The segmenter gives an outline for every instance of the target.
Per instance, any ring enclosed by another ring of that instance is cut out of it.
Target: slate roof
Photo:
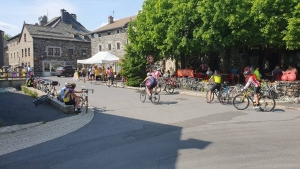
[[[51,20],[46,24],[43,26],[38,25],[26,24],[25,25],[29,32],[32,37],[35,38],[51,39],[60,40],[68,40],[73,41],[90,42],[91,40],[91,36],[89,35],[90,31],[88,30],[78,22],[67,12],[65,12],[66,14],[64,20],[65,21],[62,21],[62,17],[56,17]]]
[[[135,20],[137,16],[138,15],[133,15],[135,16],[132,16],[118,20],[117,20],[110,24],[108,24],[93,31],[90,33],[97,33],[104,32],[110,30],[111,30],[119,28],[126,27],[129,22]]]

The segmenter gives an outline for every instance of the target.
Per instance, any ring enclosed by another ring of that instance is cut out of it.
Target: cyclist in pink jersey
[[[250,85],[253,85],[255,88],[254,94],[255,104],[254,109],[258,109],[260,105],[259,106],[258,98],[258,94],[260,91],[260,87],[261,89],[259,81],[252,75],[251,76],[251,72],[250,71],[246,71],[243,73],[245,77],[246,80],[247,78],[247,82],[245,86],[242,90],[242,91],[247,89]]]

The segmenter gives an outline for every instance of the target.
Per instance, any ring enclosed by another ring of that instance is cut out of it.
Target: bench
[[[56,96],[52,98],[49,98],[47,102],[51,105],[55,107],[65,113],[68,114],[74,113],[74,106],[72,105],[65,105],[65,103],[59,101],[56,97]],[[30,90],[34,92],[34,91],[38,93],[38,97],[39,97],[46,94],[46,93],[39,90],[35,89],[32,87],[25,87],[29,90]]]

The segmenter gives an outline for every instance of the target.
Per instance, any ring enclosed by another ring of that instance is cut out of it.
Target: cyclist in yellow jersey
[[[213,85],[209,93],[209,100],[208,98],[207,103],[210,103],[211,101],[211,97],[212,93],[216,88],[219,92],[221,85],[221,75],[220,75],[218,70],[215,70],[214,74],[213,74],[209,80],[210,83],[213,79]]]

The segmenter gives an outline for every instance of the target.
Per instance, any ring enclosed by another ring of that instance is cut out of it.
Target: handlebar
[[[94,93],[94,89],[84,89],[83,87],[82,91],[86,93],[88,93],[88,91],[92,91],[90,92]]]

